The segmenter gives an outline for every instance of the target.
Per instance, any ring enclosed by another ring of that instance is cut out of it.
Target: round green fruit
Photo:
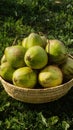
[[[19,45],[14,45],[16,46],[11,46],[6,48],[5,51],[5,56],[7,60],[10,64],[12,67],[17,68],[24,66],[25,66],[24,60],[24,56],[26,51],[25,48]]]
[[[39,75],[38,79],[40,84],[44,87],[54,87],[59,85],[62,84],[63,76],[63,75],[59,67],[52,65],[45,67],[39,74]]]
[[[6,63],[2,63],[0,67],[0,76],[4,79],[9,82],[12,82],[12,77],[15,70],[15,68],[14,70],[8,62],[4,62]]]
[[[27,66],[31,67],[33,69],[40,69],[44,67],[44,65],[45,67],[48,62],[48,56],[46,52],[42,47],[38,46],[34,46],[30,48],[26,51],[25,55],[24,60]]]
[[[47,44],[47,40],[46,36],[42,35],[43,36],[40,36],[43,42],[43,47],[45,48]]]
[[[67,81],[73,78],[73,59],[69,57],[68,57],[67,61],[63,64],[62,63],[61,69],[63,73],[64,77],[64,80]]]
[[[27,47],[27,49],[33,46],[38,46],[36,45],[43,47],[43,41],[39,35],[40,34],[35,33],[31,33],[28,37],[28,38],[23,41],[24,42],[23,46],[24,45],[26,49]]]
[[[51,63],[60,64],[64,63],[66,60],[68,56],[67,53],[67,51],[64,45],[61,41],[55,39],[53,40],[48,40],[48,44],[46,46],[46,52],[48,53],[49,59]]]
[[[27,37],[22,40],[22,46],[27,49],[26,50],[28,49],[27,43],[28,41],[28,37]]]
[[[17,69],[13,74],[13,84],[19,87],[28,88],[34,88],[34,87],[37,82],[37,73],[36,75],[35,71],[28,67],[24,67]]]

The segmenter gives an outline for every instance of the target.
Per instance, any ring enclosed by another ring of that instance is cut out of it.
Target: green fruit
[[[28,67],[23,67],[18,69],[14,72],[13,77],[13,84],[20,87],[29,88],[33,88],[37,82],[37,73],[36,75],[35,71]]]
[[[67,61],[63,64],[62,64],[61,68],[64,76],[64,80],[67,81],[73,78],[73,59],[69,57],[68,57]]]
[[[7,81],[12,82],[12,80],[13,72],[16,70],[12,68],[8,62],[4,62],[6,63],[2,63],[0,67],[0,76]]]
[[[48,62],[48,56],[46,52],[42,47],[38,46],[34,46],[30,48],[26,51],[25,55],[24,60],[27,66],[31,67],[33,69],[40,69],[44,67]]]
[[[46,46],[46,52],[47,52],[49,56],[49,61],[50,59],[51,63],[61,64],[66,61],[67,57],[67,51],[64,45],[61,41],[55,39],[53,40],[49,40],[47,45]]]
[[[14,45],[16,46],[11,46],[6,48],[5,51],[5,56],[7,60],[10,64],[12,67],[17,68],[24,66],[25,66],[24,60],[24,56],[26,51],[25,48],[19,45]]]
[[[43,41],[43,46],[45,49],[47,42],[47,38],[43,35],[44,36],[40,36]]]
[[[26,47],[26,51],[28,49],[27,45],[28,39],[28,37],[27,37],[22,40],[22,45],[25,49]]]
[[[5,62],[7,62],[5,55],[3,55],[1,59],[1,64]]]
[[[25,48],[27,48],[27,49],[33,46],[37,46],[37,45],[43,47],[43,42],[40,36],[39,36],[39,34],[36,33],[31,33],[28,37],[28,38],[23,41],[24,43],[23,45],[25,46]],[[24,45],[25,44],[25,45]]]
[[[40,84],[44,87],[54,87],[59,85],[62,84],[63,76],[63,75],[59,67],[52,65],[45,67],[39,74],[38,79]]]

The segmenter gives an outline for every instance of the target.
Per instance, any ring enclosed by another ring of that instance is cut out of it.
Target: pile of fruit
[[[0,76],[6,81],[15,85],[15,86],[27,88],[35,88],[35,85],[37,89],[40,85],[42,88],[53,87],[57,86],[66,82],[73,78],[73,59],[69,57],[65,46],[64,45],[60,40],[54,39],[47,39],[44,35],[42,36],[36,33],[32,33],[27,36],[27,37],[22,39],[21,44],[9,46],[10,47],[6,47],[3,55],[1,59],[0,72]]]

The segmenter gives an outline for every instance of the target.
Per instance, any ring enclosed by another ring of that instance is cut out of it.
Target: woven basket
[[[42,89],[31,89],[21,88],[13,85],[5,81],[1,78],[1,81],[4,88],[7,93],[12,97],[20,101],[21,101],[29,103],[44,103],[53,101],[58,99],[65,95],[71,88],[73,85],[73,79],[66,83],[55,87]]]
[[[67,93],[71,88],[73,85],[73,78],[69,81],[61,85],[55,87],[40,89],[30,89],[18,87],[11,84],[7,82],[3,79],[0,77],[1,82],[6,92],[12,97],[17,100],[29,103],[43,103],[50,102],[56,100],[60,98],[66,94],[67,94]],[[72,57],[73,58],[72,56],[69,57]]]

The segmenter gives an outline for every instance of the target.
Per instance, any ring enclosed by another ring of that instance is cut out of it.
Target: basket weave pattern
[[[58,86],[50,88],[40,89],[33,89],[21,88],[13,85],[5,81],[1,78],[1,81],[4,88],[7,93],[12,97],[20,101],[26,102],[29,103],[44,103],[53,101],[58,99],[65,95],[71,88],[73,85],[73,79],[68,82]]]

